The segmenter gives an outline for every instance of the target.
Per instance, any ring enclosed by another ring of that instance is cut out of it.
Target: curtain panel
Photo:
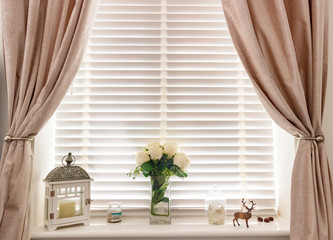
[[[1,0],[1,17],[8,98],[8,119],[9,127],[0,162],[0,239],[30,239],[26,233],[27,217],[30,208],[29,199],[31,181],[32,163],[31,139],[35,136],[51,117],[64,96],[73,80],[81,62],[97,7],[98,0],[85,1],[81,0],[63,0],[59,1],[43,0]],[[9,141],[10,137],[23,139]]]
[[[281,0],[222,0],[224,12],[231,35],[237,51],[263,105],[274,121],[285,130],[299,139],[292,175],[291,204],[291,230],[290,237],[294,240],[328,240],[333,239],[333,208],[332,203],[333,197],[332,182],[328,162],[322,128],[322,121],[327,78],[328,40],[328,0],[299,1]]]

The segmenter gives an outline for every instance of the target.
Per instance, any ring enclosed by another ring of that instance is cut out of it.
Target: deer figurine
[[[247,228],[249,228],[248,221],[252,216],[252,214],[251,212],[256,209],[254,209],[254,205],[256,205],[257,204],[252,201],[249,202],[253,205],[250,208],[246,206],[246,201],[244,201],[244,197],[241,202],[243,205],[247,210],[247,212],[235,212],[234,215],[233,224],[235,227],[235,220],[237,223],[239,227],[240,225],[237,219],[243,219],[247,222],[246,223]]]

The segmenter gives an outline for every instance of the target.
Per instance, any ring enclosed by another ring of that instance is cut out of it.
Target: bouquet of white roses
[[[137,167],[128,175],[134,178],[141,173],[146,177],[151,176],[161,175],[161,174],[171,177],[169,176],[175,175],[182,178],[187,177],[185,170],[189,166],[190,162],[188,157],[182,152],[178,152],[178,144],[173,142],[166,142],[163,146],[158,143],[153,143],[149,144],[146,148],[136,154],[136,163]]]
[[[129,173],[129,176],[134,178],[141,173],[146,177],[150,176],[151,180],[152,193],[151,204],[151,214],[157,216],[162,216],[155,212],[155,208],[160,202],[164,202],[169,203],[169,198],[165,197],[166,190],[169,185],[169,178],[174,175],[183,178],[187,177],[186,169],[190,163],[189,158],[182,152],[178,152],[178,144],[173,142],[166,142],[163,146],[159,143],[153,143],[149,144],[146,148],[136,154],[136,168]]]

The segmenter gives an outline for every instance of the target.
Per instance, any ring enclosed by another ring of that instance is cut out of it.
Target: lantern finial
[[[81,167],[79,166],[75,166],[76,159],[74,155],[70,152],[69,151],[68,155],[64,156],[61,161],[61,162],[63,166],[54,168],[47,176],[45,180],[45,181],[49,182],[68,181],[76,180],[91,179],[87,172]]]
[[[70,166],[74,160],[73,161],[73,156],[71,152],[69,152],[65,161],[66,161],[68,167],[69,166]]]

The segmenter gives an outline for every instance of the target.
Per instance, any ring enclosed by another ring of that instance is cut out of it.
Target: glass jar
[[[205,200],[206,210],[206,215],[208,216],[208,220],[210,224],[215,224],[220,225],[225,223],[226,200],[225,197],[217,185],[214,185],[214,186],[209,192],[206,196]]]
[[[108,202],[107,217],[107,221],[110,223],[120,222],[122,219],[122,212],[121,203],[119,202],[110,202],[109,204]]]

